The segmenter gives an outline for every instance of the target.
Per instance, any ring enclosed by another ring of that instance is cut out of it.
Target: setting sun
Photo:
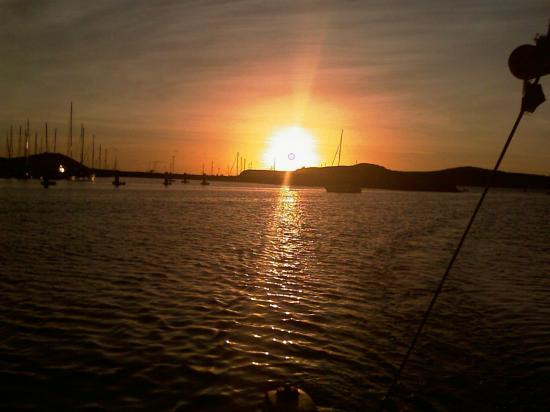
[[[267,143],[268,147],[264,153],[263,160],[265,165],[272,168],[274,164],[276,170],[282,170],[286,171],[295,170],[302,167],[315,166],[318,162],[318,158],[315,139],[309,131],[299,126],[290,126],[276,130],[269,138]]]

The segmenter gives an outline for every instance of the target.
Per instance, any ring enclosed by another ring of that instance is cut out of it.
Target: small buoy
[[[303,390],[287,383],[282,387],[272,390],[266,392],[264,399],[264,412],[317,412],[317,409],[311,397]]]

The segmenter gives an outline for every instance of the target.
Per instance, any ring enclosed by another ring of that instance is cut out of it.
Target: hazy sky
[[[42,130],[44,120],[59,128],[59,145],[66,146],[70,100],[74,102],[76,124],[84,123],[88,135],[96,134],[96,143],[109,148],[110,158],[116,151],[121,169],[166,168],[172,155],[176,156],[176,170],[196,172],[211,161],[224,172],[238,150],[259,168],[269,135],[279,128],[299,124],[315,135],[320,159],[330,163],[344,128],[343,163],[369,162],[400,170],[430,170],[465,165],[492,167],[517,114],[521,95],[521,83],[508,71],[507,60],[511,51],[522,43],[532,43],[535,32],[546,32],[550,10],[548,0],[450,1],[346,1],[250,0],[154,1],[0,0],[0,91],[0,130],[6,131],[11,123],[17,126],[30,118],[32,128]],[[508,170],[550,174],[550,103],[545,103],[522,124],[503,167]],[[546,77],[541,81],[550,97],[550,83]]]

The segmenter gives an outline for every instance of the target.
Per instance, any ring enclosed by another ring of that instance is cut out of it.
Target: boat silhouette
[[[163,185],[166,187],[172,184],[172,180],[169,175],[168,172],[165,172],[164,177]]]
[[[40,183],[46,190],[49,186],[52,186],[56,185],[57,182],[55,181],[49,180],[49,178],[47,177],[43,177]]]
[[[346,180],[348,181],[342,181],[327,183],[325,184],[325,188],[327,192],[334,193],[361,193],[362,189],[361,185],[352,181]],[[343,130],[342,128],[340,139],[340,141],[333,159],[331,166],[333,166],[337,155],[338,157],[338,161],[337,166],[340,166],[343,136]]]
[[[338,182],[327,184],[325,184],[325,188],[327,192],[332,193],[362,193],[362,187],[358,184],[348,181],[344,181],[342,182]]]
[[[126,182],[121,182],[120,179],[119,172],[117,171],[115,171],[114,181],[111,183],[116,187],[122,186],[126,184]]]

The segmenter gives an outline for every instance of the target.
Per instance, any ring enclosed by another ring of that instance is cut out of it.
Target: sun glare
[[[267,150],[265,151],[263,159],[265,166],[272,168],[275,164],[275,169],[287,171],[295,170],[302,167],[315,166],[318,162],[318,157],[315,146],[315,138],[305,129],[299,126],[291,126],[277,130],[269,137]]]

